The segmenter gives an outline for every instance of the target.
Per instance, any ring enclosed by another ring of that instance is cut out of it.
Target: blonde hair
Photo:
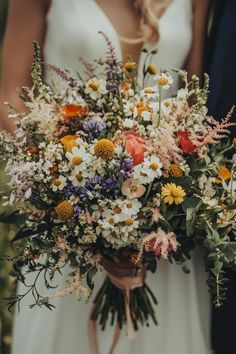
[[[140,28],[139,35],[137,39],[133,39],[121,38],[124,42],[135,43],[145,42],[154,43],[158,41],[160,37],[158,21],[169,5],[173,0],[135,0],[135,6],[138,11],[140,15]]]

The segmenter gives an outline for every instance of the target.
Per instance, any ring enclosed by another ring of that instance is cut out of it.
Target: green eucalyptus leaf
[[[186,215],[186,230],[187,236],[191,236],[194,232],[194,228],[197,214],[197,212],[202,203],[202,200],[196,197],[192,197],[194,198],[186,198],[183,204],[183,210],[185,211]]]

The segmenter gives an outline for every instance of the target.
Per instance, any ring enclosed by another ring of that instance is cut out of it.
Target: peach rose
[[[143,162],[144,158],[144,155],[147,149],[146,146],[144,139],[139,136],[134,130],[130,130],[124,133],[125,145],[126,152],[130,154],[133,159],[133,162],[134,166],[139,164]]]

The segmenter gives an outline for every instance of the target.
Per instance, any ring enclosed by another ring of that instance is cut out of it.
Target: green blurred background
[[[0,262],[0,354],[10,354],[11,342],[12,320],[12,314],[7,309],[7,302],[3,299],[13,294],[15,290],[15,285],[9,276],[10,269],[9,264]],[[10,226],[4,225],[0,223],[0,256],[8,254],[12,254],[9,241],[13,231]],[[7,0],[0,0],[0,76],[1,74],[1,60],[2,42],[6,23],[7,7]],[[6,179],[3,171],[4,165],[0,160],[0,191],[3,191],[6,187]],[[0,205],[0,213],[4,210]]]

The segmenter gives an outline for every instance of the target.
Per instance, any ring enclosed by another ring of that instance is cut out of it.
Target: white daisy
[[[156,86],[152,86],[154,87],[147,87],[143,89],[140,93],[140,97],[150,99],[158,99],[159,95],[158,91],[158,87]]]
[[[91,161],[91,155],[88,153],[87,152],[84,146],[79,146],[81,147],[74,147],[72,148],[72,152],[68,152],[67,151],[66,156],[69,161],[70,167],[74,168],[76,170],[76,174],[77,173],[84,170],[85,169],[87,164]]]
[[[122,210],[125,214],[127,218],[127,215],[130,216],[138,214],[142,205],[137,198],[135,198],[131,200],[127,199],[123,201],[123,206]]]
[[[126,116],[130,117],[131,116],[135,116],[136,118],[137,114],[137,108],[134,102],[128,101],[124,101],[123,108],[124,106],[124,112]]]
[[[120,229],[121,233],[122,233],[128,238],[130,233],[135,229],[138,229],[139,225],[139,221],[137,220],[133,217],[128,217],[130,218],[126,218],[126,220],[120,225]]]
[[[157,102],[149,102],[148,105],[151,111],[154,111],[152,112],[157,113],[159,110],[159,103]]]
[[[62,191],[64,189],[67,184],[67,180],[66,177],[65,177],[61,175],[61,176],[57,177],[59,178],[54,178],[52,181],[51,187],[54,192],[59,191],[57,190]]]
[[[107,93],[106,85],[106,81],[103,79],[98,80],[97,78],[91,78],[86,84],[85,93],[90,95],[91,98],[95,100],[99,99],[103,96],[102,95]]]
[[[159,75],[157,75],[153,78],[156,80],[158,86],[161,88],[165,90],[169,89],[169,88],[173,83],[173,79],[169,73],[167,72],[163,72]]]
[[[83,172],[79,171],[79,172],[75,169],[71,172],[71,176],[68,177],[68,178],[72,183],[73,186],[78,187],[78,186],[83,187],[85,186],[86,182],[90,177],[87,171],[85,169]]]
[[[96,230],[97,234],[101,234],[104,239],[114,248],[118,248],[116,249],[122,248],[131,244],[136,240],[134,239],[138,236],[138,232],[137,230],[139,226],[139,225],[138,221],[133,218],[127,218],[126,221],[121,224],[112,226],[108,226],[108,222],[101,222],[97,229]]]
[[[161,113],[167,116],[172,112],[173,108],[173,100],[170,98],[166,99],[161,102]]]
[[[144,169],[145,167],[148,169],[150,177],[152,174],[153,178],[154,179],[160,177],[162,174],[161,168],[163,167],[162,163],[161,163],[159,158],[156,156],[153,155],[149,158],[145,158],[143,163],[144,165]]]
[[[138,165],[134,167],[133,174],[133,178],[137,179],[138,180],[140,184],[147,184],[151,183],[154,179],[160,177],[162,174],[161,170],[162,166],[162,165],[158,157],[153,156],[150,158],[145,158],[143,163]]]
[[[93,210],[92,214],[92,218],[95,220],[97,220],[101,218],[105,208],[106,208],[105,204],[101,201],[99,201],[99,204],[95,204],[91,206],[92,211]]]

